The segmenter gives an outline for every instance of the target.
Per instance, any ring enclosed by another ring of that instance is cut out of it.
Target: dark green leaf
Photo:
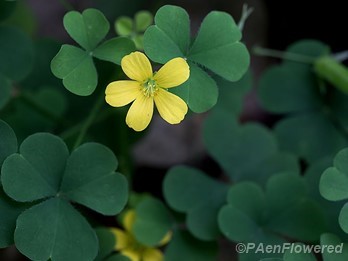
[[[113,255],[109,257],[106,259],[104,260],[107,261],[133,261],[127,257],[120,254],[116,254],[114,255]]]
[[[109,228],[105,228],[101,227],[102,228],[96,228],[95,231],[98,238],[99,246],[98,256],[96,257],[96,261],[101,261],[114,251],[115,247],[116,241],[115,235],[113,234]]]
[[[315,261],[317,260],[313,254],[311,253],[304,253],[304,251],[296,251],[297,249],[301,249],[301,250],[305,247],[307,247],[303,244],[301,243],[297,243],[292,247],[296,250],[293,251],[289,250],[285,252],[283,259],[285,261]]]
[[[135,221],[132,227],[133,234],[138,241],[147,246],[154,246],[159,245],[160,241],[165,237],[172,227],[173,223],[173,220],[168,210],[162,202],[155,198],[147,197],[140,202],[135,208],[136,216]]]
[[[16,152],[18,148],[17,139],[15,134],[11,127],[6,123],[4,121],[0,120],[0,170],[3,163],[6,158],[10,155]]]
[[[346,203],[342,208],[340,213],[339,216],[339,223],[341,227],[345,233],[348,233],[348,203]]]
[[[44,198],[50,196],[55,196],[58,192],[61,178],[69,152],[64,142],[56,136],[46,133],[39,133],[28,137],[22,144],[20,147],[20,154],[14,154],[7,158],[3,164],[1,180],[3,185],[4,190],[9,196],[18,201],[25,202]]]
[[[0,58],[1,56],[0,65],[0,73],[12,80],[21,80],[27,76],[30,72],[32,68],[34,55],[33,50],[33,45],[30,39],[22,32],[15,28],[0,26]]]
[[[90,95],[95,89],[97,85],[98,81],[98,77],[96,69],[93,63],[92,57],[87,53],[79,48],[69,45],[63,45],[57,55],[53,59],[51,63],[51,69],[54,75],[59,78],[63,79],[63,83],[66,88],[73,93],[78,95],[85,96]]]
[[[6,19],[12,14],[16,7],[17,3],[17,1],[0,0],[0,21],[2,21]]]
[[[86,143],[75,150],[71,155],[68,160],[63,178],[61,184],[60,192],[73,201],[79,203],[105,215],[114,215],[120,212],[126,204],[128,197],[128,191],[127,180],[123,175],[114,172],[118,165],[117,160],[111,150],[104,146],[96,143]]]
[[[92,51],[104,38],[108,32],[110,28],[109,23],[103,14],[103,13],[96,9],[86,9],[82,14],[75,11],[71,11],[67,13],[64,17],[64,26],[67,31],[71,37],[85,49],[88,51]]]
[[[113,38],[107,41],[106,41],[96,48],[93,52],[93,56],[99,59],[112,62],[119,65],[121,64],[121,59],[126,55],[130,53],[135,50],[135,47],[134,42],[126,38]]]
[[[0,110],[7,104],[10,99],[11,95],[11,83],[7,78],[0,74],[0,91],[1,95],[0,98]]]
[[[323,251],[322,255],[324,260],[325,261],[343,261],[348,260],[348,244],[344,243],[342,249],[341,247],[342,241],[337,236],[333,234],[326,233],[320,236],[320,243],[323,247],[324,245],[328,246],[330,245],[334,246],[334,251],[329,253],[328,251]],[[340,250],[342,250],[341,254]]]
[[[95,233],[83,216],[78,212],[68,203],[64,200],[58,198],[54,198],[43,202],[23,212],[18,218],[14,237],[16,246],[18,250],[32,260],[45,260],[50,259],[56,261],[94,260],[98,251],[98,241]]]

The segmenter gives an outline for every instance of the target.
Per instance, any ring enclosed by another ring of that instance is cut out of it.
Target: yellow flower
[[[182,58],[175,58],[169,61],[157,72],[153,73],[151,64],[147,57],[142,52],[134,52],[122,58],[121,65],[124,72],[131,80],[123,80],[110,83],[107,87],[105,92],[106,96],[106,102],[112,106],[117,107],[121,107],[133,102],[126,117],[126,121],[127,125],[137,131],[142,131],[147,127],[151,120],[153,113],[154,102],[160,115],[160,116],[170,124],[176,124],[181,122],[184,118],[188,110],[187,104],[180,98],[166,90],[166,89],[178,86],[186,81],[189,77],[190,71],[187,62]]]
[[[125,231],[117,228],[112,228],[111,230],[116,237],[116,241],[115,250],[120,252],[123,255],[127,257],[132,261],[163,261],[164,257],[161,251],[153,247],[149,247],[144,245],[137,241],[133,235],[131,230],[135,220],[135,210],[131,210],[126,213],[124,217],[123,224]],[[158,246],[161,246],[167,244],[171,238],[171,232],[168,232],[161,241]]]

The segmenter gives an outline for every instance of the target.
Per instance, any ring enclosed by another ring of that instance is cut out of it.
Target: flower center
[[[152,97],[156,94],[159,89],[159,87],[157,85],[156,81],[151,78],[144,82],[142,86],[142,90],[143,94],[147,97]]]

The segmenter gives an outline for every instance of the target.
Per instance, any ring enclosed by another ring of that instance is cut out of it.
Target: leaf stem
[[[252,7],[249,8],[247,4],[243,4],[243,7],[241,17],[238,24],[238,29],[239,27],[240,31],[243,31],[244,27],[246,21],[254,10],[254,8]]]
[[[76,149],[82,142],[88,130],[93,123],[101,107],[104,103],[104,93],[101,93],[103,94],[99,96],[97,100],[90,112],[89,115],[85,121],[82,125],[80,129],[80,132],[75,142],[73,149]]]
[[[255,55],[272,57],[274,58],[278,58],[282,59],[289,60],[296,62],[308,64],[313,64],[315,60],[315,58],[309,56],[293,53],[276,50],[272,49],[264,48],[259,46],[255,46],[252,50]]]

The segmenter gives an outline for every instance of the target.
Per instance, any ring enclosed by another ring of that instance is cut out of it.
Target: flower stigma
[[[150,78],[144,82],[142,92],[143,90],[143,94],[147,97],[154,97],[155,95],[159,89],[155,80],[151,78]]]

